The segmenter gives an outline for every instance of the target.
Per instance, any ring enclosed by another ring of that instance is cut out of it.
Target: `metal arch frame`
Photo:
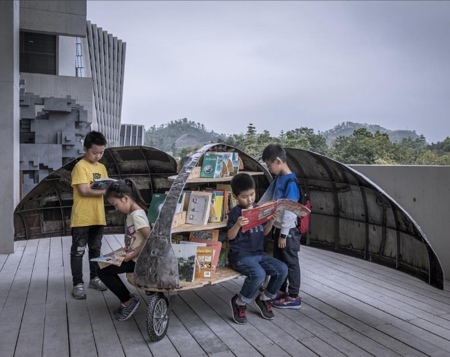
[[[308,172],[308,168],[299,161],[303,159],[310,160],[309,165],[313,166],[319,164],[326,171],[326,176],[321,176],[326,180],[328,179],[331,186],[330,194],[333,195],[332,201],[334,205],[333,211],[336,220],[356,221],[352,218],[339,215],[339,200],[337,186],[337,181],[327,161],[331,162],[343,173],[342,184],[347,183],[352,186],[358,186],[361,196],[364,213],[364,220],[358,221],[364,224],[364,250],[353,250],[344,246],[339,246],[339,226],[342,222],[333,225],[334,236],[333,243],[335,252],[359,256],[406,272],[428,282],[431,285],[443,289],[443,272],[442,267],[425,234],[410,214],[381,188],[365,176],[352,168],[315,152],[299,149],[286,148],[291,169],[297,176],[300,182],[311,185],[311,180],[321,180],[321,177],[310,176],[316,171]],[[402,234],[414,238],[420,242],[427,251],[419,255],[422,259],[423,265],[414,266],[409,260],[402,260],[401,251],[402,245],[406,243],[402,241]],[[381,208],[381,223],[377,220],[371,222],[368,198],[368,190],[372,190],[383,198],[384,203]],[[310,193],[312,216],[316,219],[311,224],[306,243],[324,249],[330,250],[329,243],[314,240],[313,236],[315,223],[320,222],[320,216],[325,215],[314,210],[314,195]],[[370,237],[370,225],[378,226],[382,229],[380,245],[377,254],[369,251]],[[387,229],[395,230],[395,241],[391,240],[395,245],[395,256],[383,255],[383,249],[387,240]],[[399,218],[400,211],[409,229],[402,228]],[[387,225],[387,214],[389,208],[391,212],[392,224]],[[346,175],[351,175],[354,183],[346,180]],[[306,190],[313,192],[315,187],[309,186]],[[358,251],[364,254],[359,255]]]
[[[65,206],[63,203],[62,193],[65,186],[71,193],[70,182],[70,176],[67,180],[67,175],[73,168],[73,166],[83,157],[78,157],[64,165],[46,177],[23,198],[16,207],[14,212],[15,228],[15,240],[24,240],[38,238],[57,236],[62,236],[70,234],[67,225],[64,214],[66,210],[71,208],[70,197],[66,200]],[[169,163],[170,168],[170,172],[161,172],[162,176],[166,175],[167,177],[176,173],[176,162],[174,158],[158,149],[144,146],[127,146],[119,147],[107,148],[101,162],[105,163],[107,167],[112,165],[114,172],[109,173],[111,177],[118,178],[128,177],[123,171],[121,165],[116,159],[116,155],[120,155],[120,151],[135,151],[146,163],[146,174],[149,179],[149,189],[153,193],[153,183],[151,178],[154,170],[150,167],[149,161],[153,152],[157,152],[164,155]],[[62,228],[46,231],[42,224],[45,220],[43,218],[43,213],[50,210],[59,211],[60,221],[60,225]],[[35,212],[39,217],[39,222],[40,228],[36,225],[31,229],[27,220],[27,215]],[[40,200],[41,196],[46,196],[53,200],[54,205],[47,207],[42,207]],[[35,201],[37,207],[23,209],[28,203]],[[116,230],[109,230],[113,233],[123,233],[123,224]],[[43,191],[42,187],[43,185],[48,185]]]

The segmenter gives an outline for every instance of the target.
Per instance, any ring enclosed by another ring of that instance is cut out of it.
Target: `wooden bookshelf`
[[[169,291],[174,291],[187,290],[191,289],[198,288],[208,285],[212,285],[226,281],[230,279],[239,277],[241,274],[238,272],[233,270],[229,267],[217,267],[216,273],[213,273],[211,278],[197,278],[192,282],[180,282],[179,288],[172,289]],[[134,279],[134,273],[126,273],[127,280],[131,285],[136,286]],[[143,287],[142,289],[153,292],[166,292],[169,290],[154,288],[148,289]]]
[[[216,229],[226,227],[227,223],[226,219],[224,221],[216,223],[209,223],[205,225],[184,224],[177,227],[172,228],[171,232],[174,233],[197,231]]]
[[[187,183],[197,183],[202,184],[212,183],[229,182],[234,177],[232,176],[225,176],[227,177],[215,178],[200,178],[202,177],[194,178],[188,178]],[[256,175],[264,175],[264,172],[243,171],[239,171],[239,173],[245,173],[253,176]],[[168,179],[170,181],[175,181],[178,176],[179,175],[175,175],[173,176],[169,176]]]

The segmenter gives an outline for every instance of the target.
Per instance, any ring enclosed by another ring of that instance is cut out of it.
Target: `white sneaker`
[[[95,289],[100,291],[104,291],[108,289],[107,288],[103,282],[97,277],[94,277],[96,278],[90,280],[89,284],[89,288]]]
[[[86,299],[86,294],[85,289],[83,283],[79,283],[73,287],[72,294],[75,299]]]

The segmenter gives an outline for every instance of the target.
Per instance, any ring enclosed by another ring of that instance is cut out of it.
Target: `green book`
[[[149,223],[155,223],[158,217],[162,207],[167,195],[165,194],[157,193],[152,194],[152,198],[148,212],[148,217]]]

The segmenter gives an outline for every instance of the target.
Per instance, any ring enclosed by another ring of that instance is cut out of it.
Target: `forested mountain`
[[[356,123],[348,121],[337,125],[335,127],[324,132],[320,132],[321,135],[325,136],[328,146],[337,138],[341,136],[351,136],[355,130],[363,128],[374,135],[377,131],[382,134],[388,134],[391,141],[396,143],[400,143],[404,139],[410,138],[414,140],[420,137],[414,130],[389,130],[377,125]]]
[[[204,125],[197,122],[189,121],[185,118],[170,122],[157,128],[153,126],[146,130],[144,142],[146,146],[152,146],[169,153],[174,154],[181,149],[186,148],[194,148],[203,146],[205,143],[225,141],[225,135],[215,133],[214,131],[208,131]]]
[[[427,144],[425,137],[411,130],[388,130],[378,125],[372,125],[347,122],[342,123],[327,131],[315,133],[313,129],[304,127],[283,131],[274,138],[266,129],[259,133],[253,124],[248,124],[246,133],[228,135],[220,134],[207,130],[203,124],[193,122],[186,119],[180,119],[158,127],[153,126],[145,132],[145,145],[155,147],[168,153],[175,157],[181,157],[198,148],[208,143],[225,143],[243,150],[249,155],[256,158],[261,154],[264,147],[270,143],[277,142],[286,147],[304,149],[319,153],[346,164],[433,165],[450,165],[450,141],[448,137],[442,142]]]

